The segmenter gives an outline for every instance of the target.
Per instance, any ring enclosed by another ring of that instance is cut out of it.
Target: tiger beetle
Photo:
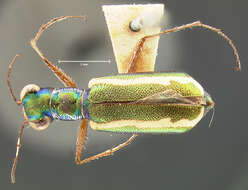
[[[139,134],[176,133],[183,133],[193,128],[203,117],[208,111],[214,107],[214,102],[211,97],[196,80],[187,74],[183,73],[170,72],[166,73],[137,73],[140,71],[135,69],[136,61],[147,39],[155,37],[160,35],[195,27],[201,27],[215,32],[226,40],[232,48],[237,62],[237,70],[241,70],[241,65],[237,49],[229,38],[217,28],[204,24],[199,21],[187,24],[144,37],[139,40],[128,63],[126,74],[122,74],[92,79],[89,83],[88,89],[84,90],[79,89],[74,81],[60,69],[54,65],[44,56],[36,45],[37,41],[45,29],[57,22],[69,18],[79,18],[86,19],[82,16],[62,16],[53,19],[41,27],[36,35],[30,42],[31,46],[38,54],[42,60],[65,86],[65,88],[42,88],[34,84],[30,84],[24,87],[20,94],[20,100],[17,99],[13,92],[10,82],[10,74],[14,63],[19,55],[16,55],[10,64],[8,70],[7,82],[10,93],[17,105],[22,105],[24,116],[24,121],[19,132],[16,151],[11,173],[11,181],[15,184],[15,174],[24,128],[27,124],[36,130],[43,130],[47,128],[53,120],[82,120],[79,128],[76,146],[76,153],[75,160],[76,164],[83,164],[102,157],[109,156],[131,143]],[[103,152],[82,160],[81,157],[85,143],[88,126],[89,124],[93,130],[115,132],[123,132],[133,134],[130,138],[123,143],[118,145]]]

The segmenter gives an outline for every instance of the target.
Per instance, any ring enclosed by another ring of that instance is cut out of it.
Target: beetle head
[[[36,130],[43,130],[47,128],[52,121],[52,116],[50,112],[49,106],[50,100],[51,90],[47,88],[42,89],[38,86],[34,84],[29,84],[23,88],[20,94],[20,98],[23,106],[24,116],[25,118],[29,123],[32,128]]]

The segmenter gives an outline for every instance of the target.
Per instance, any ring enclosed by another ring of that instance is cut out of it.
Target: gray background
[[[97,63],[82,68],[79,64],[67,63],[60,66],[78,83],[81,88],[86,88],[89,80],[94,77],[108,75],[117,73],[111,45],[101,6],[105,4],[118,4],[124,1],[87,1],[83,0],[65,1],[30,1],[20,0],[16,1],[0,0],[0,86],[1,92],[0,97],[0,189],[82,189],[171,189],[179,190],[214,189],[239,190],[248,189],[248,146],[247,111],[247,64],[248,58],[246,52],[248,48],[247,41],[247,1],[241,0],[191,0],[183,1],[169,0],[155,2],[165,3],[166,10],[166,23],[164,29],[198,20],[221,29],[232,38],[238,48],[243,66],[243,72],[233,72],[235,61],[231,49],[226,42],[214,33],[199,29],[176,33],[161,37],[156,67],[156,71],[180,71],[187,72],[200,82],[212,96],[216,103],[216,111],[212,126],[208,128],[211,114],[207,115],[192,131],[181,135],[156,135],[141,136],[130,146],[111,157],[98,160],[82,166],[74,165],[74,153],[78,122],[54,122],[47,130],[40,132],[35,131],[29,128],[24,131],[24,144],[16,175],[18,184],[10,185],[10,172],[13,157],[15,153],[17,134],[23,119],[21,108],[16,106],[11,98],[5,81],[8,64],[17,52],[21,55],[13,70],[11,82],[17,95],[26,84],[33,83],[43,86],[63,87],[57,79],[46,67],[29,45],[29,41],[38,30],[41,24],[56,16],[67,15],[86,15],[89,21],[85,24],[76,19],[64,21],[46,31],[38,43],[43,52],[51,61],[55,62],[59,59],[80,60],[112,60],[111,64]],[[89,156],[126,139],[130,135],[120,135],[96,132],[90,129],[87,144],[85,155]],[[129,1],[129,3],[146,3],[146,1]]]

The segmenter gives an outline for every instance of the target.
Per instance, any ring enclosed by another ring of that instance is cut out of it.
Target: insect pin
[[[203,24],[199,21],[166,30],[152,35],[146,36],[139,40],[128,63],[126,74],[122,74],[92,79],[89,83],[88,89],[84,90],[78,88],[76,84],[70,77],[57,67],[55,66],[44,56],[36,45],[37,41],[44,30],[56,22],[69,18],[79,18],[86,19],[82,16],[62,16],[53,19],[41,27],[36,35],[30,42],[32,48],[36,51],[43,61],[65,86],[65,88],[43,88],[34,84],[30,84],[24,87],[20,94],[20,99],[17,99],[13,92],[10,82],[10,73],[18,54],[11,62],[8,69],[7,83],[11,94],[16,104],[22,106],[24,114],[24,121],[19,132],[15,157],[11,173],[11,181],[15,184],[15,172],[18,160],[24,128],[28,125],[37,130],[43,130],[47,128],[53,120],[82,120],[79,128],[76,146],[76,155],[75,160],[76,164],[82,164],[103,157],[108,156],[128,145],[141,133],[183,133],[193,128],[203,117],[208,111],[214,107],[214,102],[211,97],[198,82],[186,73],[178,73],[174,72],[164,73],[140,73],[136,68],[136,64],[146,40],[161,35],[179,31],[190,28],[199,27],[213,31],[227,40],[233,50],[236,57],[237,65],[237,70],[241,69],[239,57],[236,47],[228,37],[218,29],[208,25]],[[133,134],[130,138],[123,143],[118,145],[103,152],[82,160],[81,157],[86,139],[88,124],[95,130],[117,132],[123,132]]]

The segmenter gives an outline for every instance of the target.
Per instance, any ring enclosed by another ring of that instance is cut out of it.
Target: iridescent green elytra
[[[89,90],[84,100],[88,105],[83,107],[86,117],[90,119],[90,125],[93,129],[98,130],[117,132],[144,133],[179,133],[187,131],[197,124],[209,109],[209,107],[213,107],[214,104],[211,98],[203,89],[200,84],[187,74],[183,73],[150,73],[146,74],[138,74],[132,75],[128,74],[92,79],[89,83]]]

